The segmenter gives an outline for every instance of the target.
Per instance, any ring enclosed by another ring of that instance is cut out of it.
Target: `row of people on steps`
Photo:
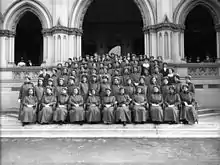
[[[162,79],[167,86],[166,93],[163,93],[164,89],[156,84],[152,85],[151,89],[144,85],[144,78],[140,78],[140,83],[134,86],[133,92],[129,94],[127,88],[123,86],[119,86],[116,94],[114,87],[109,85],[104,86],[104,91],[102,90],[98,95],[96,86],[89,88],[89,92],[86,96],[79,86],[74,85],[69,87],[64,86],[64,79],[60,77],[58,87],[52,87],[53,81],[52,79],[48,81],[48,86],[44,87],[43,84],[43,78],[39,78],[37,86],[35,86],[30,82],[31,78],[27,76],[24,84],[22,85],[19,97],[20,105],[19,119],[24,124],[38,122],[42,124],[46,124],[54,122],[63,123],[67,122],[74,123],[78,123],[82,124],[83,122],[96,123],[103,122],[107,124],[118,123],[125,125],[132,122],[137,123],[143,123],[151,121],[155,123],[160,123],[164,122],[175,123],[183,122],[185,124],[193,124],[198,121],[194,93],[190,91],[188,84],[181,84],[179,91],[175,85],[168,85],[168,78]],[[190,82],[190,77],[188,76],[185,81]],[[104,83],[109,79],[104,76]],[[118,77],[113,82],[118,82]],[[132,79],[128,79],[129,83]],[[102,89],[101,84],[99,89]]]

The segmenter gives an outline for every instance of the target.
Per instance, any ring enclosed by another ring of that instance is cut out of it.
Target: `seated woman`
[[[52,122],[53,116],[53,111],[55,108],[57,100],[55,96],[52,92],[52,87],[48,86],[46,88],[46,92],[41,101],[41,108],[38,114],[38,122],[42,124],[48,124]]]
[[[38,101],[37,102],[37,97],[32,95],[34,94],[34,91],[32,87],[31,86],[28,90],[28,96],[25,96],[23,100],[22,101],[23,106],[22,106],[23,108],[21,112],[21,117],[20,115],[21,119],[20,117],[23,126],[25,126],[27,124],[31,123],[35,123],[36,121],[36,113]]]
[[[189,93],[188,86],[189,85],[185,84],[183,85],[182,86],[182,92],[180,93],[180,97],[182,104],[182,108],[180,112],[180,121],[184,123],[185,124],[195,124],[195,122],[198,122],[196,109],[195,108],[195,103],[194,94],[190,92]]]
[[[57,105],[56,109],[53,114],[53,121],[57,123],[61,124],[65,123],[67,116],[68,112],[67,109],[69,98],[68,94],[67,93],[67,87],[63,87],[61,93],[58,97],[57,101]]]
[[[175,124],[179,123],[179,112],[178,108],[180,104],[180,98],[179,94],[175,93],[175,88],[173,85],[169,87],[169,92],[166,96],[164,101],[166,106],[166,107],[164,111],[164,121],[169,123],[171,124]]]
[[[152,121],[156,124],[158,124],[163,122],[163,111],[162,107],[163,103],[163,98],[162,94],[161,94],[158,86],[154,86],[153,88],[153,92],[150,96],[149,100],[150,108],[150,114]]]
[[[92,124],[99,123],[101,120],[100,104],[100,97],[96,95],[96,91],[95,89],[91,89],[91,90],[90,94],[87,100],[87,104],[86,119],[87,122]]]
[[[77,123],[81,125],[83,125],[83,123],[85,119],[85,118],[84,101],[82,95],[79,94],[79,88],[74,88],[73,94],[74,95],[70,96],[69,103],[69,114],[70,122],[73,123]]]
[[[115,96],[112,96],[111,94],[111,90],[110,88],[106,88],[106,94],[103,98],[102,103],[103,107],[102,116],[103,114],[103,119],[102,119],[105,124],[111,124],[115,122],[114,111],[114,107],[116,103],[116,101]]]
[[[126,125],[126,123],[131,123],[131,111],[129,109],[129,105],[131,100],[129,96],[130,95],[125,94],[125,90],[122,86],[119,91],[119,95],[116,96],[117,103],[118,105],[115,111],[115,117],[116,123],[122,123],[125,127]]]
[[[132,111],[133,116],[133,120],[135,124],[142,123],[140,124],[144,124],[148,119],[149,121],[149,114],[146,109],[148,105],[147,102],[146,98],[142,93],[141,95],[142,89],[141,87],[137,87],[137,91],[135,95],[134,94],[132,101],[133,99],[133,113]]]

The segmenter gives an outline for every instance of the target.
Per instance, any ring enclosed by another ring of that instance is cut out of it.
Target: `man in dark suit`
[[[164,77],[168,75],[169,73],[167,66],[167,63],[163,63],[163,67],[160,72],[163,76]]]

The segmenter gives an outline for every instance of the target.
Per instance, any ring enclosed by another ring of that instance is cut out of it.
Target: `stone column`
[[[1,64],[1,68],[6,67],[7,66],[6,53],[6,38],[8,37],[4,36],[0,36],[0,42],[1,46],[0,47],[1,49],[0,50]]]
[[[82,53],[81,42],[81,35],[77,34],[76,39],[77,47],[76,51],[77,50],[76,56],[77,54],[77,56],[75,57],[80,58],[82,54],[80,53]]]
[[[220,63],[220,24],[219,24],[217,25],[216,26],[216,41],[217,39],[216,43],[217,45],[216,44],[217,50],[217,58],[216,62],[219,63]]]
[[[15,43],[14,44],[15,37],[15,33],[11,32],[9,32],[9,33],[6,45],[8,46],[6,46],[7,52],[6,50],[8,58],[8,59],[7,63],[8,62],[7,66],[9,67],[13,67],[15,62],[14,59],[15,53],[14,55]]]
[[[155,31],[150,31],[150,56],[154,56],[156,59],[157,55],[157,36]]]

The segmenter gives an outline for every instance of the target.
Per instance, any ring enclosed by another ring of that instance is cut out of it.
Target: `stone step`
[[[198,112],[199,115],[213,113],[220,113],[220,108],[202,108],[204,109],[199,109]]]

